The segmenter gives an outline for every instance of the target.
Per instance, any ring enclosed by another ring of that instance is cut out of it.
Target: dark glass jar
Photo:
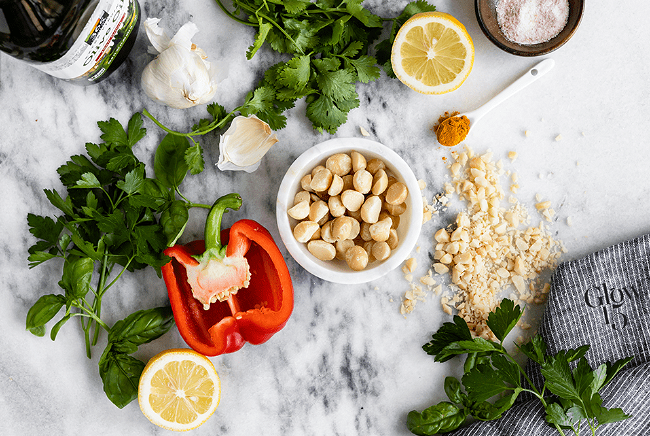
[[[0,50],[29,63],[34,67],[56,77],[78,84],[86,85],[99,82],[107,77],[123,63],[137,38],[140,20],[140,9],[137,0],[0,0]]]

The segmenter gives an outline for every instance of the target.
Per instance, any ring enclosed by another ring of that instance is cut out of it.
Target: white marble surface
[[[150,424],[134,402],[120,411],[105,398],[97,370],[99,346],[90,360],[85,357],[82,331],[72,323],[63,328],[55,342],[29,334],[24,328],[26,311],[40,295],[56,291],[60,272],[56,264],[27,269],[27,249],[33,242],[26,221],[26,213],[55,214],[41,190],[60,187],[56,170],[72,154],[82,153],[84,144],[100,139],[96,121],[115,117],[125,124],[132,113],[146,108],[170,125],[183,130],[205,115],[204,107],[183,111],[156,106],[140,91],[139,74],[148,59],[143,31],[127,63],[106,82],[83,89],[49,77],[0,53],[0,176],[2,205],[0,216],[0,435],[136,435],[169,433]],[[650,231],[649,128],[650,112],[650,57],[641,53],[650,38],[650,3],[643,0],[628,1],[624,6],[601,0],[588,1],[582,24],[571,41],[551,56],[557,62],[553,71],[482,119],[469,146],[481,152],[489,148],[520,176],[521,191],[516,197],[532,211],[536,192],[553,201],[558,216],[551,229],[569,250],[563,259],[576,258],[606,246]],[[444,399],[443,375],[457,373],[456,363],[437,364],[419,348],[448,317],[432,295],[405,319],[399,312],[399,302],[407,286],[399,270],[366,285],[333,285],[307,274],[292,258],[287,260],[295,285],[295,310],[286,327],[266,344],[212,359],[222,379],[222,401],[214,416],[193,435],[406,435],[405,414]],[[375,82],[357,85],[361,104],[334,136],[313,131],[304,114],[304,103],[289,112],[288,127],[277,133],[281,139],[256,173],[221,173],[210,164],[202,175],[188,178],[183,189],[197,201],[208,203],[224,193],[239,191],[246,204],[236,216],[254,218],[266,226],[279,241],[274,213],[275,199],[281,175],[304,149],[332,137],[359,136],[360,125],[371,133],[371,138],[390,146],[412,165],[417,177],[426,180],[428,199],[441,190],[448,173],[443,160],[450,152],[437,146],[429,128],[444,110],[471,110],[484,102],[538,61],[498,51],[480,32],[471,0],[436,0],[438,10],[449,12],[465,24],[477,48],[473,72],[459,90],[444,96],[423,96],[384,76]],[[214,98],[228,109],[237,106],[277,56],[264,48],[251,62],[244,58],[254,32],[226,18],[214,3],[207,0],[141,2],[144,16],[159,16],[173,29],[192,18],[201,30],[195,41],[228,74]],[[109,324],[135,310],[166,302],[165,286],[150,269],[123,277],[117,291],[105,297],[103,316]],[[437,216],[423,227],[417,275],[426,272],[433,231],[454,219],[451,213]],[[137,356],[145,361],[162,349],[185,346],[176,329],[140,349]],[[135,152],[149,164],[162,131],[147,121],[148,135]],[[364,5],[381,16],[396,16],[406,2],[369,0]],[[217,162],[218,136],[204,139],[207,162]],[[193,213],[184,241],[202,234],[200,213]],[[520,154],[514,165],[505,156],[513,149]]]

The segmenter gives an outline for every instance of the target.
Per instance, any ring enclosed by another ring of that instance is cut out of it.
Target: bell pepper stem
[[[238,210],[242,204],[242,199],[240,195],[235,193],[231,193],[221,197],[215,201],[206,219],[204,235],[205,245],[206,252],[212,252],[221,258],[225,257],[226,249],[227,246],[222,246],[221,241],[221,223],[223,216],[227,209]]]

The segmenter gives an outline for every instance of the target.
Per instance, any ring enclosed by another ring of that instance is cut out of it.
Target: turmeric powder
[[[439,118],[438,123],[434,128],[438,141],[441,145],[451,147],[456,145],[463,141],[468,134],[470,121],[466,116],[459,116],[457,111],[450,115],[447,111],[445,115]]]

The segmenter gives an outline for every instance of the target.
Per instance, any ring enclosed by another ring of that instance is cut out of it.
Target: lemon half
[[[171,349],[154,356],[146,365],[140,378],[138,392],[138,401],[143,414],[153,423],[165,429],[176,431],[186,431],[196,428],[205,422],[214,412],[220,402],[220,380],[212,362],[206,356],[189,349]]]
[[[423,12],[415,15],[405,22],[398,32],[392,46],[391,59],[393,69],[398,79],[414,90],[424,94],[443,94],[457,89],[466,79],[469,75],[474,61],[474,48],[473,43],[464,26],[451,15],[440,12]]]

